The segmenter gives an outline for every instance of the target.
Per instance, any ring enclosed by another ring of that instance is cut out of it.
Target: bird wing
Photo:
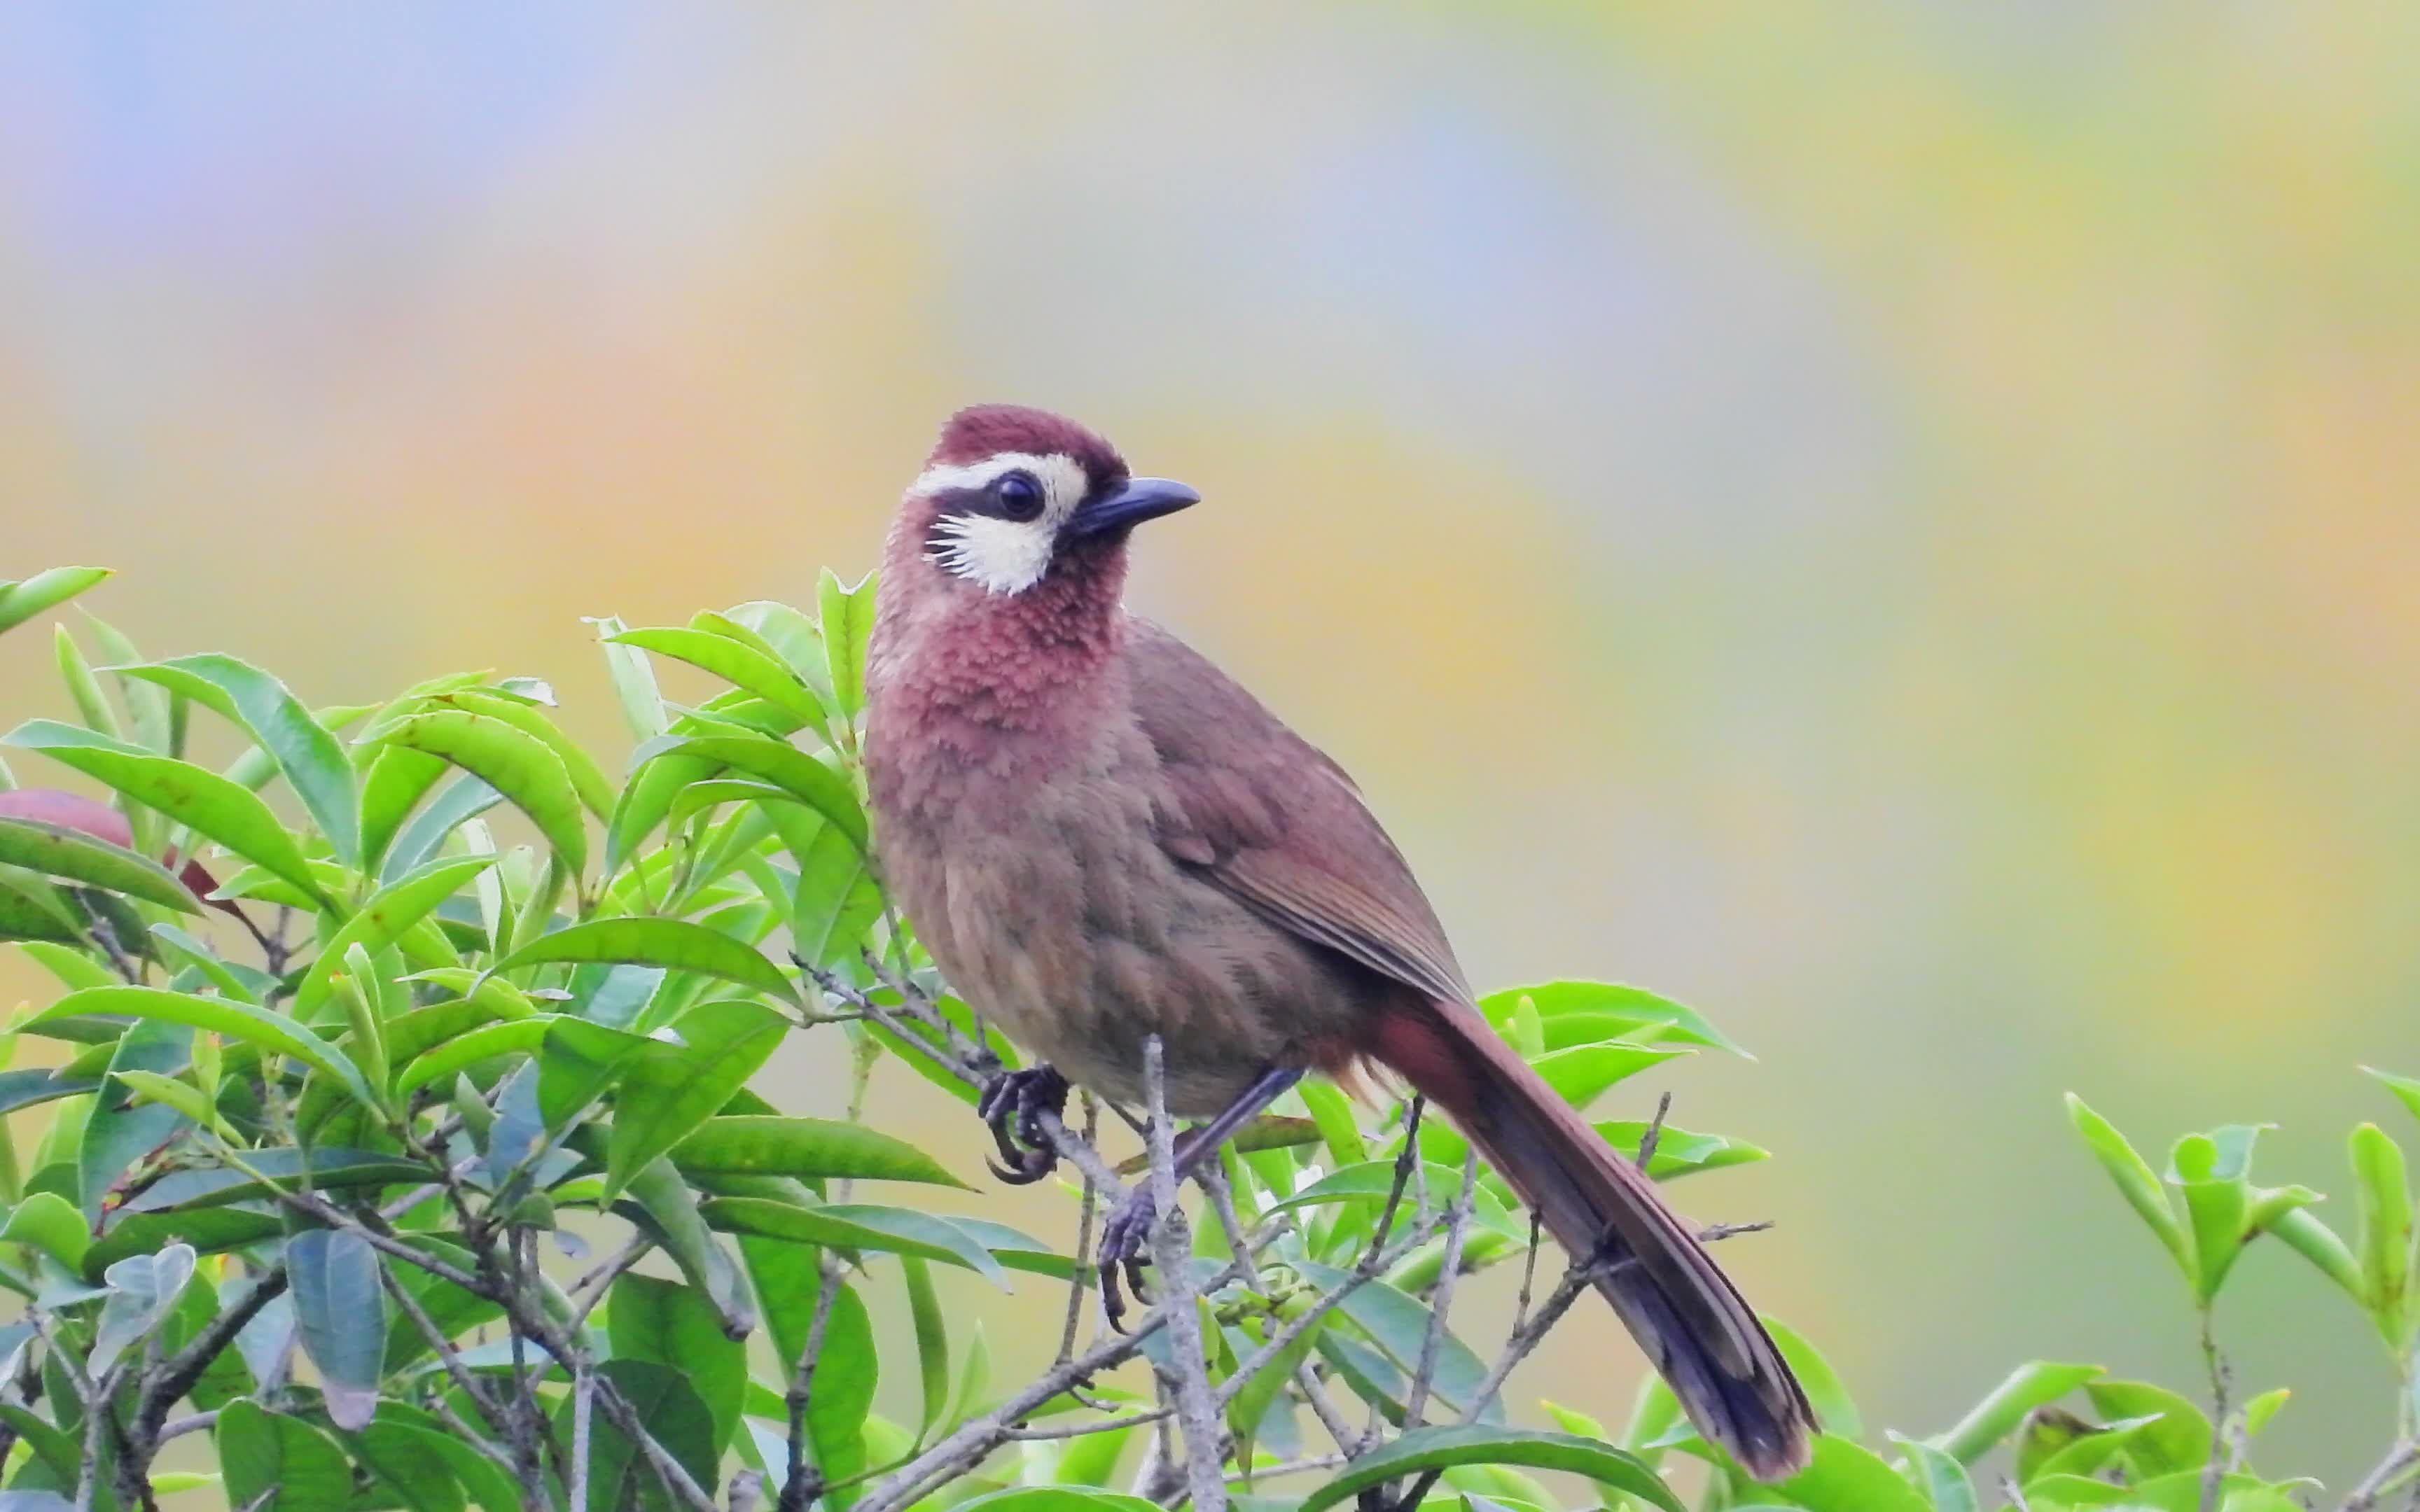
[[[1127,653],[1136,717],[1158,754],[1164,784],[1158,818],[1161,843],[1169,853],[1275,924],[1436,999],[1467,1002],[1471,992],[1432,907],[1403,857],[1342,768],[1281,722],[1240,686],[1166,630],[1140,619],[1130,622]]]

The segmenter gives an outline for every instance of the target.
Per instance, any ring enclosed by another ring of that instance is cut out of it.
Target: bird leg
[[[1047,1063],[997,1075],[983,1091],[976,1109],[990,1129],[1001,1157],[1001,1162],[985,1161],[998,1179],[1017,1186],[1042,1180],[1055,1166],[1059,1158],[1040,1125],[1043,1112],[1059,1115],[1064,1111],[1070,1088],[1064,1077]]]
[[[1125,1288],[1141,1297],[1148,1237],[1158,1216],[1148,1178],[1137,1185],[1106,1220],[1097,1255],[1104,1311],[1112,1331],[1123,1332]],[[1174,1178],[1181,1182],[1202,1162],[1303,1076],[1302,1069],[1275,1069],[1263,1072],[1230,1105],[1209,1120],[1179,1134],[1171,1145]]]

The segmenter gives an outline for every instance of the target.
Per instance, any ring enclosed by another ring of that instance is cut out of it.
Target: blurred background
[[[1766,1143],[1777,1158],[1676,1190],[1699,1219],[1778,1219],[1724,1253],[1756,1297],[1829,1350],[1880,1427],[1937,1431],[2020,1358],[2083,1358],[2190,1387],[2199,1371],[2182,1288],[2067,1128],[2059,1094],[2076,1089],[2159,1155],[2182,1129],[2273,1119],[2261,1173],[2346,1190],[2342,1134],[2358,1118],[2413,1132],[2355,1064],[2420,1069],[2420,12],[2389,0],[2332,4],[1315,5],[1066,3],[1007,7],[19,8],[0,29],[0,578],[74,561],[121,573],[85,601],[156,654],[222,648],[270,665],[316,702],[374,701],[424,675],[482,666],[551,677],[574,732],[624,749],[583,613],[661,624],[752,597],[810,598],[819,565],[858,575],[943,415],[1003,398],[1068,409],[1211,501],[1146,535],[1134,601],[1192,638],[1357,772],[1417,863],[1482,986],[1578,973],[1636,980],[1699,1006],[1761,1058],[1683,1066],[1674,1121]],[[2364,1325],[2293,1256],[2256,1246],[2219,1319],[2242,1387],[2296,1386],[2262,1461],[2347,1482],[2389,1436],[2390,1372]],[[1621,1418],[1637,1366],[1606,1316],[1566,1331],[1515,1385]],[[68,713],[39,625],[0,641],[0,722]],[[889,1072],[886,1119],[973,1168],[981,1136],[957,1106]],[[1056,1304],[1004,1313],[1008,1361],[1047,1350]],[[802,1048],[780,1094],[805,1112],[843,1081]],[[1064,1205],[990,1190],[968,1205],[1064,1227]],[[27,963],[0,950],[0,1002],[44,990]]]

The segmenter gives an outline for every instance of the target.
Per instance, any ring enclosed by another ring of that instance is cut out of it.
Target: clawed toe
[[[1142,1301],[1144,1292],[1143,1271],[1147,1241],[1157,1216],[1156,1205],[1147,1187],[1134,1191],[1110,1215],[1104,1226],[1097,1258],[1105,1316],[1112,1331],[1124,1333],[1126,1292]]]
[[[1062,1114],[1069,1092],[1068,1082],[1052,1068],[1043,1065],[1000,1074],[985,1088],[976,1106],[994,1137],[1001,1160],[985,1162],[998,1179],[1014,1185],[1030,1184],[1046,1178],[1059,1160],[1042,1127],[1042,1114]]]

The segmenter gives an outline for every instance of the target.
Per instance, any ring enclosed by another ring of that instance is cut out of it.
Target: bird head
[[[1045,410],[994,404],[963,409],[948,422],[923,470],[906,492],[900,523],[903,540],[915,546],[920,563],[939,581],[987,595],[1018,595],[1055,577],[1089,575],[1119,558],[1132,527],[1199,501],[1199,493],[1171,480],[1133,476],[1115,449],[1088,428]]]

